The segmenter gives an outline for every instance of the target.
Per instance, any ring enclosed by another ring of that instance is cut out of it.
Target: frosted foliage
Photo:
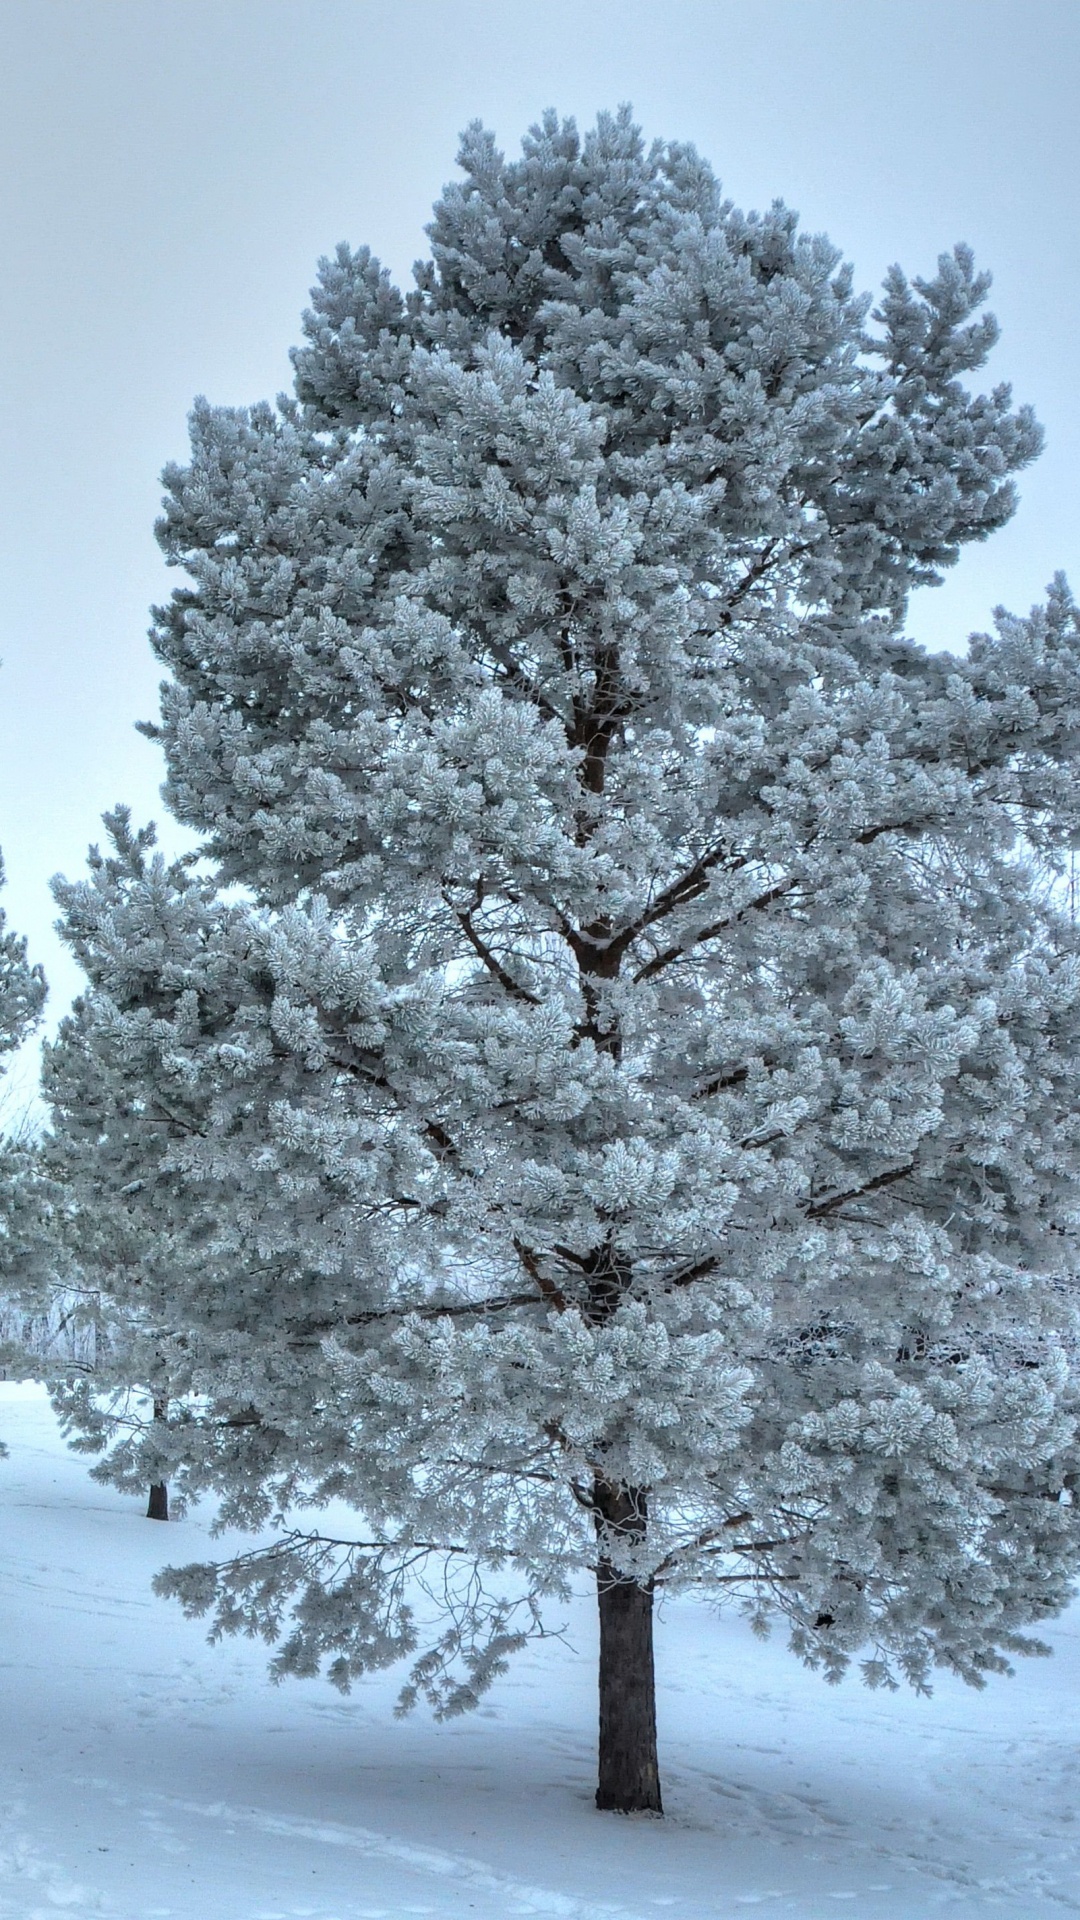
[[[8,929],[4,912],[0,908],[0,1059],[10,1055],[33,1030],[45,998],[45,984],[41,967],[28,964],[25,939]],[[0,859],[0,888],[4,883],[4,866]]]
[[[1029,876],[1065,858],[1079,827],[1080,624],[1066,588],[954,655],[929,655],[903,636],[905,596],[1006,519],[1039,429],[1003,388],[968,390],[996,337],[970,253],[958,247],[927,281],[892,273],[873,316],[835,250],[783,208],[742,216],[691,148],[644,145],[625,115],[586,136],[549,116],[511,164],[473,127],[411,293],[401,297],[365,249],[322,263],[290,399],[244,411],[197,404],[189,465],[169,468],[161,544],[189,581],[156,616],[168,805],[203,836],[209,866],[165,866],[118,815],[113,852],[57,894],[90,990],[48,1059],[59,1146],[87,1212],[87,1247],[170,1382],[172,1416],[152,1424],[75,1393],[70,1417],[103,1446],[105,1475],[219,1491],[224,1520],[257,1527],[299,1504],[344,1503],[364,1516],[164,1580],[195,1612],[276,1639],[278,1671],[354,1673],[414,1653],[412,1688],[448,1711],[469,1703],[576,1568],[593,1565],[786,1615],[796,1650],[834,1675],[860,1649],[875,1682],[945,1664],[976,1681],[1064,1602],[1076,1567],[1074,1325],[1080,989],[1076,935]]]

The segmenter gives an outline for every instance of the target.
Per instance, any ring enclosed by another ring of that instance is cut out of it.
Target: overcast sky
[[[0,834],[9,880],[4,905],[51,977],[51,1017],[62,1014],[79,980],[51,930],[50,874],[79,871],[104,807],[126,798],[140,819],[159,815],[160,758],[132,727],[155,712],[158,672],[145,639],[148,605],[171,587],[152,538],[162,463],[186,451],[186,412],[195,393],[238,404],[281,391],[316,260],[340,239],[369,243],[401,278],[425,249],[423,228],[466,121],[480,116],[509,150],[548,104],[588,124],[599,108],[630,100],[647,134],[695,141],[743,207],[785,198],[812,230],[826,229],[871,288],[895,259],[912,275],[932,269],[940,250],[964,238],[996,276],[992,302],[1004,330],[989,373],[1034,404],[1047,429],[1047,453],[1022,480],[1022,507],[1009,528],[966,556],[943,589],[917,596],[911,629],[933,645],[960,645],[1000,601],[1025,611],[1060,566],[1080,585],[1080,405],[1075,334],[1080,303],[1080,3],[1070,0],[170,0],[0,0],[0,254],[4,278],[0,399]]]

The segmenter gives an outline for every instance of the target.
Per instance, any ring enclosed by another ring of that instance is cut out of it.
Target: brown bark
[[[643,1585],[619,1572],[602,1551],[596,1568],[600,1629],[599,1689],[599,1774],[596,1803],[600,1810],[662,1813],[657,1748],[653,1638],[653,1582]],[[615,1488],[599,1480],[595,1492],[598,1529],[641,1536],[647,1521],[645,1497],[640,1490]]]
[[[642,1488],[628,1488],[597,1474],[593,1486],[592,1502],[598,1540],[597,1585],[600,1633],[598,1809],[629,1813],[662,1813],[657,1750],[653,1640],[653,1581],[640,1582],[619,1569],[616,1546],[640,1544],[647,1527],[647,1492]],[[616,1062],[621,1058],[623,1036],[605,1001],[604,985],[617,979],[633,931],[625,929],[620,937],[604,915],[569,936],[579,969],[585,1015],[580,1034]],[[593,700],[588,707],[575,706],[572,743],[585,750],[578,777],[591,796],[603,794],[609,750],[631,708],[623,687],[618,647],[607,643],[597,651]],[[614,1314],[630,1289],[630,1270],[619,1258],[612,1234],[581,1264],[588,1286],[587,1317],[596,1324]],[[582,828],[581,844],[591,837],[592,825]]]
[[[163,1482],[150,1484],[146,1517],[154,1520],[167,1521],[169,1517],[167,1484]],[[168,1408],[168,1399],[164,1396],[155,1394],[153,1404],[153,1417],[156,1422],[162,1422],[167,1418]]]

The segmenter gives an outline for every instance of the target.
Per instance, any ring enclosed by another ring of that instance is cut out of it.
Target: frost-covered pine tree
[[[1066,590],[953,655],[929,655],[904,635],[906,597],[1006,520],[1039,429],[1002,386],[977,396],[965,385],[996,339],[970,253],[958,247],[926,282],[891,273],[873,318],[834,249],[783,208],[743,217],[691,148],[643,142],[625,114],[585,137],[548,115],[513,164],[474,126],[431,225],[432,254],[404,299],[365,249],[322,263],[290,399],[251,410],[196,406],[190,464],[168,469],[162,546],[189,579],[156,618],[169,807],[202,837],[210,880],[127,839],[60,903],[92,987],[49,1066],[74,1191],[105,1179],[160,1275],[145,1327],[170,1381],[169,1478],[220,1493],[226,1520],[285,1530],[227,1565],[178,1569],[164,1586],[221,1627],[285,1635],[277,1670],[353,1676],[411,1650],[410,1682],[446,1712],[470,1703],[551,1596],[587,1568],[600,1609],[600,1807],[659,1810],[652,1665],[653,1595],[689,1587],[787,1618],[794,1650],[834,1676],[862,1649],[869,1681],[924,1680],[938,1662],[977,1682],[1066,1600],[1078,1560],[1071,1272],[1076,1256],[1080,978],[1075,931],[1032,880],[1031,855],[1053,866],[1080,828],[1080,621]],[[445,1613],[427,1638],[407,1581],[425,1574]],[[120,1477],[158,1446],[151,1422],[116,1451]],[[332,1501],[364,1517],[323,1527],[289,1513]],[[139,1301],[137,1264],[117,1265],[118,1306]]]
[[[112,1443],[103,1478],[127,1491],[149,1490],[147,1517],[168,1520],[168,1411],[172,1388],[167,1366],[165,1330],[174,1324],[184,1256],[198,1258],[199,1235],[191,1198],[160,1173],[163,1116],[148,1099],[138,1025],[125,1027],[114,1011],[136,1005],[139,985],[164,975],[195,913],[198,929],[208,889],[188,887],[185,862],[177,864],[169,886],[179,910],[169,922],[157,890],[144,888],[145,910],[110,922],[99,916],[93,924],[97,942],[84,940],[85,913],[69,912],[63,928],[92,983],[62,1024],[58,1043],[44,1048],[44,1087],[59,1121],[42,1145],[41,1168],[57,1196],[48,1241],[53,1277],[94,1358],[90,1366],[79,1355],[51,1369],[53,1401],[77,1449],[93,1453]],[[106,858],[92,848],[90,897],[99,910],[132,879],[145,879],[154,830],[132,831],[128,811],[121,807],[105,818],[112,848]],[[101,994],[102,963],[115,959],[122,970]],[[78,892],[56,884],[64,907]]]

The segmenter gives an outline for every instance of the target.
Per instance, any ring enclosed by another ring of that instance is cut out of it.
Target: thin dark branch
[[[701,1532],[693,1538],[672,1549],[658,1565],[654,1573],[654,1579],[670,1569],[687,1553],[699,1551],[723,1537],[724,1533],[751,1520],[753,1516],[747,1511],[743,1511]]]
[[[695,1099],[706,1099],[745,1082],[749,1074],[749,1068],[744,1065],[718,1076],[700,1088],[691,1096]]]
[[[540,1004],[538,997],[514,979],[475,929],[472,918],[472,910],[457,908],[444,893],[444,900],[454,914],[467,938],[485,967],[511,997],[521,1000],[534,1007]],[[478,887],[478,905],[483,896],[482,890]]]
[[[142,1117],[147,1124],[163,1124],[172,1125],[184,1133],[198,1137],[205,1137],[205,1126],[200,1126],[172,1111],[158,1093],[155,1091],[153,1098],[154,1105],[162,1117],[158,1120],[148,1114]]]
[[[515,1236],[514,1247],[522,1264],[546,1302],[561,1312],[567,1310],[570,1304],[565,1296],[555,1283],[541,1273],[538,1255]]]
[[[679,907],[690,903],[706,890],[710,875],[730,851],[728,842],[718,842],[701,854],[695,862],[658,894],[648,907],[616,937],[619,950],[624,951],[640,934],[666,917]],[[734,874],[749,863],[749,855],[739,855],[729,860],[727,871]]]
[[[698,946],[714,938],[738,923],[750,912],[764,909],[789,893],[796,884],[794,877],[789,877],[755,897],[734,913],[712,923],[685,940],[671,945],[637,970],[633,977],[635,984],[650,979],[676,960],[681,958]]]
[[[810,550],[810,542],[797,543],[778,555],[777,550],[781,543],[778,537],[770,540],[729,596],[717,622],[721,628],[729,626],[733,621],[737,607],[746,595],[764,576],[771,568],[776,558],[785,563],[798,558]]]
[[[384,1074],[368,1062],[358,1050],[351,1048],[344,1035],[328,1035],[338,1048],[331,1055],[333,1065],[341,1071],[350,1074],[378,1091],[388,1094],[400,1112],[409,1120],[414,1117],[406,1107],[398,1091]],[[459,1151],[453,1138],[438,1120],[425,1119],[420,1121],[420,1129],[446,1158],[460,1161]]]
[[[502,668],[509,683],[521,691],[546,719],[556,722],[563,727],[567,726],[566,718],[547,698],[515,658],[506,644],[488,635],[486,639],[486,648]]]
[[[803,1576],[796,1574],[782,1574],[756,1569],[748,1569],[743,1571],[726,1575],[709,1574],[709,1587],[722,1584],[745,1585],[752,1582],[759,1590],[763,1585],[796,1584]],[[666,1584],[666,1578],[654,1576],[654,1584],[659,1585]]]
[[[583,1256],[560,1243],[554,1243],[551,1250],[563,1261],[572,1265],[587,1273],[592,1271],[591,1257]]]
[[[658,896],[657,901],[614,941],[621,952],[645,929],[707,890],[707,877],[723,856],[723,847],[712,849]],[[788,894],[797,883],[795,876],[788,876],[748,902],[736,912],[710,924],[685,941],[674,943],[642,966],[633,976],[636,983],[649,979],[696,947],[718,936],[740,922],[747,913],[765,908]],[[929,826],[931,821],[908,820],[880,822],[854,836],[852,845],[868,846],[887,833],[912,831]],[[730,862],[727,871],[734,874],[749,863],[749,856],[743,855]]]
[[[479,1301],[451,1303],[409,1303],[368,1310],[355,1314],[323,1320],[310,1319],[291,1325],[287,1330],[291,1337],[305,1337],[343,1327],[357,1327],[416,1316],[422,1319],[459,1318],[501,1312],[540,1304],[534,1292],[524,1292],[485,1297]]]
[[[857,1200],[882,1189],[910,1175],[915,1169],[915,1162],[891,1169],[873,1178],[861,1186],[843,1191],[811,1205],[807,1210],[806,1219],[817,1219],[832,1213],[850,1201]]]
[[[884,1172],[859,1187],[846,1190],[814,1203],[806,1209],[805,1218],[811,1220],[827,1217],[849,1202],[868,1196],[910,1175],[915,1169],[915,1162]],[[671,1289],[687,1286],[710,1275],[722,1264],[723,1255],[718,1253],[704,1258],[692,1266],[672,1275],[666,1284]]]
[[[805,1537],[801,1535],[792,1538],[780,1538],[771,1540],[742,1542],[734,1542],[723,1551],[752,1554],[762,1552],[770,1552],[797,1544]]]
[[[298,1529],[292,1529],[279,1540],[264,1547],[251,1549],[219,1565],[219,1572],[261,1560],[282,1557],[308,1549],[340,1549],[350,1554],[354,1552],[422,1554],[432,1553],[462,1556],[474,1559],[478,1557],[474,1549],[461,1545],[409,1539],[387,1540],[354,1540],[322,1535],[317,1532],[306,1534]]]
[[[672,1289],[692,1284],[699,1279],[707,1277],[721,1265],[723,1256],[718,1254],[707,1257],[671,1277],[667,1284]]]

